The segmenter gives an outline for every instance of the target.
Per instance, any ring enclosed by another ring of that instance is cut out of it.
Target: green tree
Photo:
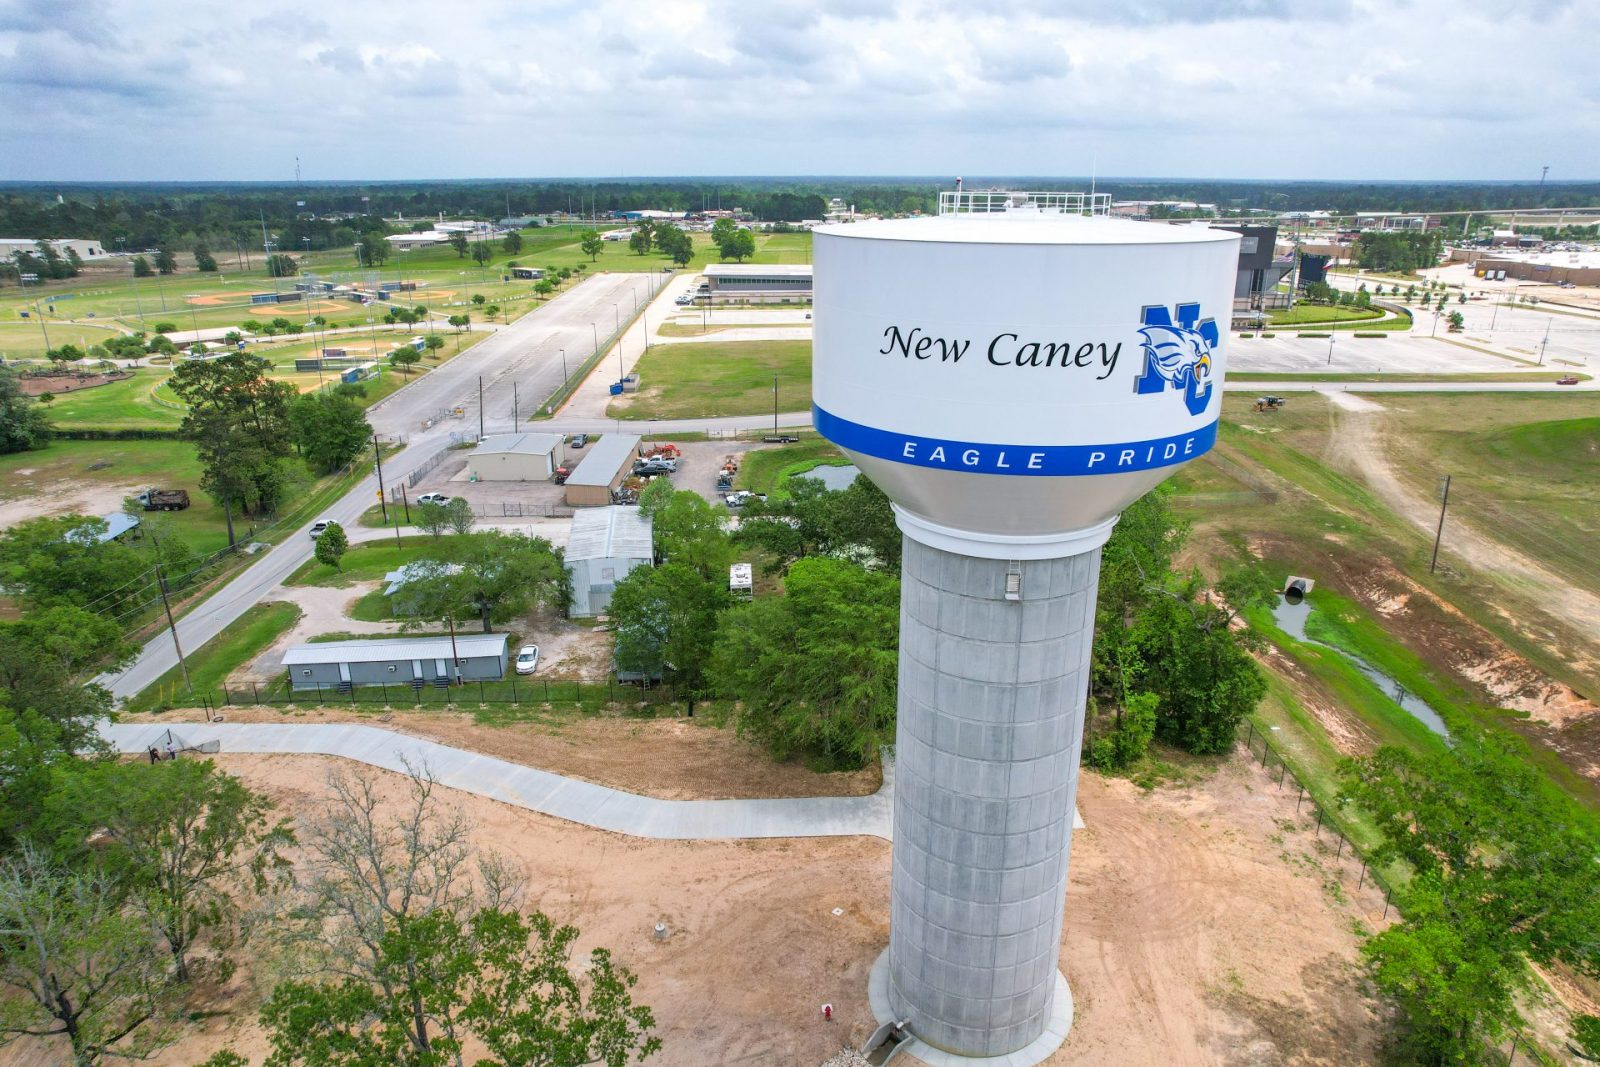
[[[754,233],[748,229],[740,229],[735,235],[727,247],[723,250],[725,258],[734,258],[737,262],[754,256],[756,249]]]
[[[421,360],[422,354],[408,344],[402,346],[391,353],[388,358],[391,364],[401,370],[404,377],[408,377],[410,368]]]
[[[8,992],[6,1012],[0,1013],[0,1043],[25,1035],[66,1039],[74,1067],[95,1067],[112,1059],[143,1059],[162,1043],[170,1003],[163,968],[165,955],[147,921],[125,907],[125,888],[101,869],[73,870],[61,867],[35,846],[26,845],[0,865],[0,987]]]
[[[1234,745],[1237,725],[1252,711],[1267,689],[1260,670],[1248,650],[1260,640],[1249,630],[1235,631],[1231,625],[1240,610],[1267,602],[1274,593],[1269,583],[1253,572],[1238,572],[1219,582],[1220,597],[1209,597],[1198,574],[1171,584],[1151,600],[1136,624],[1134,642],[1140,662],[1136,687],[1159,695],[1155,736],[1168,743],[1199,755],[1227,752]]]
[[[285,254],[273,254],[267,258],[266,267],[270,276],[275,277],[290,277],[298,274],[298,262],[292,257]]]
[[[1101,771],[1122,770],[1137,762],[1145,755],[1155,732],[1156,714],[1159,698],[1155,693],[1128,693],[1122,700],[1111,726],[1087,739],[1083,749],[1082,762]]]
[[[451,248],[455,250],[459,258],[465,258],[469,251],[470,242],[466,234],[461,232],[452,232],[448,238],[448,243]]]
[[[476,518],[471,505],[464,497],[457,496],[452,498],[444,508],[446,523],[453,533],[459,535],[470,533],[476,523]]]
[[[490,244],[486,241],[482,240],[473,243],[472,250],[472,259],[482,267],[493,259],[494,253]]]
[[[580,247],[583,253],[589,255],[592,261],[596,259],[603,249],[604,243],[598,231],[594,229],[585,229],[580,236]]]
[[[761,598],[722,614],[706,675],[713,690],[726,699],[742,701],[737,728],[763,742],[778,759],[800,751],[813,754],[834,767],[862,767],[875,759],[881,745],[892,741],[895,717],[900,584],[896,576],[864,570],[848,562],[827,558],[806,558],[792,565],[785,580],[785,596]]]
[[[1478,1062],[1486,1040],[1500,1040],[1516,1014],[1514,994],[1526,979],[1525,964],[1566,965],[1592,977],[1600,973],[1594,930],[1600,929],[1600,839],[1581,815],[1526,763],[1526,757],[1484,737],[1458,730],[1454,747],[1423,754],[1387,747],[1348,766],[1347,792],[1373,820],[1384,843],[1369,857],[1376,864],[1398,862],[1410,867],[1411,879],[1395,893],[1403,918],[1362,946],[1378,988],[1393,999],[1405,1017],[1408,1061],[1431,1064]]]
[[[362,237],[357,248],[357,263],[369,266],[380,266],[386,262],[389,257],[391,246],[383,235],[369,232]]]
[[[423,532],[437,539],[450,527],[450,514],[445,506],[428,500],[419,504],[414,510],[416,526]]]
[[[43,447],[49,441],[50,423],[45,413],[34,400],[22,393],[15,372],[0,367],[0,454],[19,452]]]
[[[155,272],[147,258],[141,255],[133,257],[132,264],[133,273],[134,277],[151,277]]]
[[[654,237],[656,247],[671,258],[677,266],[685,266],[694,256],[692,238],[685,232],[672,224],[664,224],[655,228]]]
[[[630,250],[639,255],[644,255],[650,253],[652,246],[652,238],[650,233],[647,229],[641,228],[636,230],[629,236],[629,244]]]
[[[539,605],[566,606],[568,583],[561,553],[545,539],[492,529],[449,539],[448,550],[424,556],[412,564],[414,576],[407,585],[415,594],[418,617],[411,625],[419,628],[447,616],[462,618],[478,615],[485,633],[492,632],[491,623],[509,621]]]
[[[342,558],[348,547],[348,539],[339,523],[330,523],[316,541],[314,552],[315,558],[320,562],[337,570],[342,570]]]
[[[517,230],[513,229],[506,234],[502,241],[502,249],[506,255],[515,255],[521,253],[523,246],[523,238]]]
[[[487,297],[481,293],[474,293],[471,298],[472,303],[476,306],[481,307],[487,302]]]
[[[313,471],[323,475],[339,470],[363,452],[371,441],[373,432],[362,407],[351,398],[333,393],[306,393],[296,398],[290,406],[288,414],[295,445]],[[416,353],[407,346],[403,351]]]
[[[269,362],[243,353],[231,353],[214,360],[182,363],[169,380],[174,393],[189,406],[183,422],[184,433],[195,441],[203,469],[201,487],[226,505],[237,504],[250,514],[271,514],[285,495],[290,481],[283,461],[289,456],[294,438],[289,406],[298,394],[291,383],[268,379]]]
[[[486,315],[492,320],[496,319],[499,315],[501,311],[500,305],[490,304],[484,309]]]
[[[86,765],[65,776],[48,803],[62,853],[81,863],[100,864],[130,890],[134,908],[161,934],[173,959],[177,981],[191,980],[193,947],[203,934],[213,954],[230,947],[240,934],[240,893],[265,891],[274,875],[288,868],[280,852],[294,841],[287,821],[271,822],[272,802],[206,761],[181,760],[154,765],[112,761]],[[224,977],[231,968],[222,960]]]
[[[149,565],[142,552],[120,541],[104,539],[108,526],[103,518],[72,515],[25,520],[0,533],[0,584],[23,605],[30,608],[75,605],[113,616],[135,607],[149,592],[140,580]]]
[[[161,248],[156,253],[154,263],[159,274],[166,275],[174,274],[177,269],[177,257],[169,248]]]
[[[693,697],[704,691],[705,669],[715,642],[719,613],[730,604],[725,567],[718,579],[709,579],[685,562],[669,561],[658,567],[638,567],[616,584],[609,611],[616,635],[615,656],[619,671],[636,672],[650,679],[669,675],[681,694]]]
[[[194,248],[193,252],[198,272],[213,273],[218,271],[218,263],[205,244],[197,244]]]
[[[536,294],[542,298],[548,298],[556,287],[555,282],[548,278],[542,278],[537,281],[533,287]]]
[[[734,548],[725,528],[727,512],[714,507],[699,494],[691,491],[675,491],[651,510],[655,551],[659,559],[685,564],[706,580],[726,584],[728,568],[733,559]]]
[[[471,321],[469,314],[463,313],[449,316],[447,320],[448,325],[452,326],[459,332],[469,326]]]
[[[431,334],[424,340],[424,345],[427,351],[437,358],[440,350],[444,344],[444,340],[436,335]]]
[[[95,754],[105,748],[94,725],[111,711],[111,695],[97,684],[79,684],[77,679],[93,666],[114,670],[132,655],[117,621],[76,607],[33,609],[14,622],[0,622],[0,854],[4,854],[22,837],[35,833],[42,820],[46,800],[56,781],[58,768],[75,765],[80,755]]]

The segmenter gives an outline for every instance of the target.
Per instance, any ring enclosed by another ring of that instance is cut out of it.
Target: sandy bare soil
[[[1295,816],[1293,792],[1282,793],[1253,765],[1236,758],[1206,782],[1145,793],[1128,782],[1085,774],[1079,800],[1089,828],[1075,837],[1063,965],[1074,990],[1077,1022],[1051,1065],[1353,1064],[1374,1062],[1379,1020],[1355,965],[1355,921],[1376,922],[1382,903],[1369,889],[1354,893],[1356,867],[1347,866],[1342,891],[1331,888],[1335,864]],[[635,995],[654,1009],[665,1048],[651,1063],[671,1067],[717,1064],[819,1064],[846,1043],[860,1042],[872,1028],[866,993],[867,970],[887,941],[889,845],[872,839],[706,843],[647,842],[580,828],[482,799],[449,794],[476,825],[479,845],[503,851],[527,868],[533,904],[583,930],[581,949],[604,944],[641,977]],[[192,1064],[227,1045],[259,1062],[265,1047],[253,1013],[261,991],[242,973],[227,989],[203,999],[212,1016],[152,1062],[167,1067]],[[301,817],[321,805],[324,777],[336,761],[310,756],[222,756],[220,765],[274,796],[287,813]],[[0,1067],[37,1063],[16,1050],[0,1054]],[[817,1011],[823,1001],[835,1005],[836,1020],[825,1024]],[[649,936],[657,920],[672,930],[665,943]],[[264,943],[253,957],[271,958]]]
[[[52,481],[48,487],[39,492],[0,501],[0,529],[5,529],[32,518],[77,514],[99,516],[120,511],[124,500],[148,488],[148,483],[104,484],[73,484]],[[27,468],[17,470],[16,475],[26,478],[31,472]]]
[[[855,772],[815,773],[797,761],[775,763],[756,745],[701,719],[649,719],[612,716],[582,717],[555,711],[533,722],[482,726],[466,711],[403,710],[380,722],[374,714],[329,707],[289,711],[270,707],[229,708],[224,712],[229,722],[361,722],[619,789],[665,799],[769,798],[807,796],[862,796],[876,792],[882,783],[877,767]],[[200,709],[124,716],[124,720],[169,723],[205,720]]]

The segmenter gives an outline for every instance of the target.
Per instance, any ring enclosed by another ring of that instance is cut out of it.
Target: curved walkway
[[[286,753],[336,756],[399,773],[425,766],[440,784],[587,826],[639,837],[677,840],[849,836],[891,837],[893,763],[885,762],[883,784],[877,793],[864,797],[675,801],[641,796],[371,726],[332,724],[123,723],[101,725],[100,733],[122,753],[142,753],[171,739],[176,748],[190,748],[214,741],[229,753]]]

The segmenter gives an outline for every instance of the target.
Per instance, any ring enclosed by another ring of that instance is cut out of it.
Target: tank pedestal
[[[1112,524],[1049,544],[965,544],[901,511],[904,548],[890,941],[883,992],[890,1014],[930,1047],[963,1057],[998,1057],[1028,1048],[1047,1036],[1063,1041],[1072,1006],[1055,1003],[1064,984],[1058,965],[1101,548]],[[978,552],[1049,558],[982,558]]]

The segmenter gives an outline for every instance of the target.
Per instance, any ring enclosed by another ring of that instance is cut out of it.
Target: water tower
[[[1103,194],[959,192],[942,194],[938,216],[826,226],[815,230],[814,418],[818,430],[847,453],[892,500],[904,539],[890,947],[874,971],[874,1003],[933,1049],[969,1058],[1021,1053],[1016,1062],[1041,1060],[1065,1038],[1072,1002],[1058,964],[1101,549],[1123,508],[1215,443],[1240,237],[1231,231],[1111,219]]]

